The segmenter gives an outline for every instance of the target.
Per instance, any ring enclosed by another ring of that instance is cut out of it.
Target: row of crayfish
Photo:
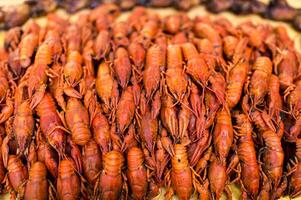
[[[74,13],[80,10],[87,8],[94,8],[102,4],[109,3],[113,3],[118,4],[121,10],[130,10],[137,6],[162,7],[173,7],[182,10],[187,10],[193,7],[202,3],[202,0],[120,0],[57,0],[24,0],[22,4],[10,5],[6,5],[0,4],[0,29],[9,29],[18,26],[23,25],[30,17],[34,17],[41,16],[54,11],[58,8],[64,9],[69,13]]]
[[[283,195],[298,197],[301,191],[301,56],[283,27],[274,27],[264,24],[255,25],[250,22],[244,22],[235,27],[225,18],[211,19],[199,16],[192,20],[183,12],[163,18],[142,7],[136,8],[125,21],[116,20],[120,12],[119,7],[113,4],[105,4],[88,12],[81,13],[75,22],[54,14],[47,15],[47,25],[40,26],[32,20],[22,27],[11,28],[5,35],[4,45],[0,54],[0,101],[0,126],[1,140],[0,179],[3,192],[9,192],[11,197],[30,199],[152,199],[165,187],[165,198],[170,200],[174,194],[183,200],[195,195],[202,199],[219,199],[224,191],[231,200],[230,184],[234,183],[240,186],[243,199],[276,199]]]
[[[214,13],[217,13],[225,11],[231,11],[237,14],[257,14],[263,17],[278,21],[282,21],[291,22],[297,30],[301,30],[301,10],[291,6],[287,0],[268,0],[267,2],[260,0],[185,0],[109,0],[64,0],[66,1],[58,0],[25,0],[23,4],[17,5],[0,7],[0,23],[6,29],[21,25],[27,21],[31,17],[41,16],[54,11],[57,7],[65,9],[68,13],[75,13],[75,12],[85,8],[94,8],[103,3],[115,3],[119,5],[122,10],[130,10],[138,6],[163,7],[172,7],[185,11],[189,10],[193,7],[201,4],[205,5],[207,10]]]

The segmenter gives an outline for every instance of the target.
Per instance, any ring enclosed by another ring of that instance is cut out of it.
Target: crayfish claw
[[[78,92],[78,91],[73,88],[69,86],[65,86],[67,87],[64,87],[64,92],[67,96],[75,98],[80,99],[82,98],[82,94]]]
[[[30,108],[33,109],[40,103],[46,91],[46,87],[48,87],[44,84],[40,86],[39,87],[32,96],[30,104]]]

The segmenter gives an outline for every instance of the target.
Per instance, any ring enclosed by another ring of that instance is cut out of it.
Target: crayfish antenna
[[[99,171],[95,176],[93,179],[96,180],[94,186],[93,191],[93,195],[96,200],[98,198],[95,198],[99,195],[100,179],[101,171]]]
[[[186,104],[182,101],[178,102],[182,105],[180,106],[183,106],[196,116],[197,116],[197,113],[189,107],[189,103],[188,105]]]
[[[48,180],[49,188],[48,187],[49,200],[55,200],[57,195],[56,193],[56,189],[55,188],[50,180]]]

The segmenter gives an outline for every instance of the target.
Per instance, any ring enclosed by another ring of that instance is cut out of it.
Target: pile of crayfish
[[[92,10],[81,13],[75,21],[53,14],[48,14],[46,25],[42,26],[31,20],[22,27],[17,27],[6,31],[4,45],[0,50],[0,141],[1,146],[0,169],[1,193],[10,193],[11,198],[26,199],[153,199],[165,188],[165,199],[171,199],[175,194],[181,199],[188,199],[192,196],[197,196],[201,199],[219,199],[223,193],[231,200],[231,184],[236,184],[241,188],[242,199],[276,199],[286,194],[293,198],[301,195],[301,55],[295,48],[284,27],[275,27],[265,24],[254,24],[248,21],[235,26],[225,18],[212,19],[199,16],[192,19],[182,12],[163,18],[142,7],[135,8],[125,21],[119,21],[120,8],[113,4],[104,4]]]

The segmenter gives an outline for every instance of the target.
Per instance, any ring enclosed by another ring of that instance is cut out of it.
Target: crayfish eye
[[[178,162],[181,162],[181,159],[178,158]]]
[[[112,9],[108,11],[110,12],[109,13],[110,15],[114,15],[116,11],[117,13],[117,10],[116,9]]]

